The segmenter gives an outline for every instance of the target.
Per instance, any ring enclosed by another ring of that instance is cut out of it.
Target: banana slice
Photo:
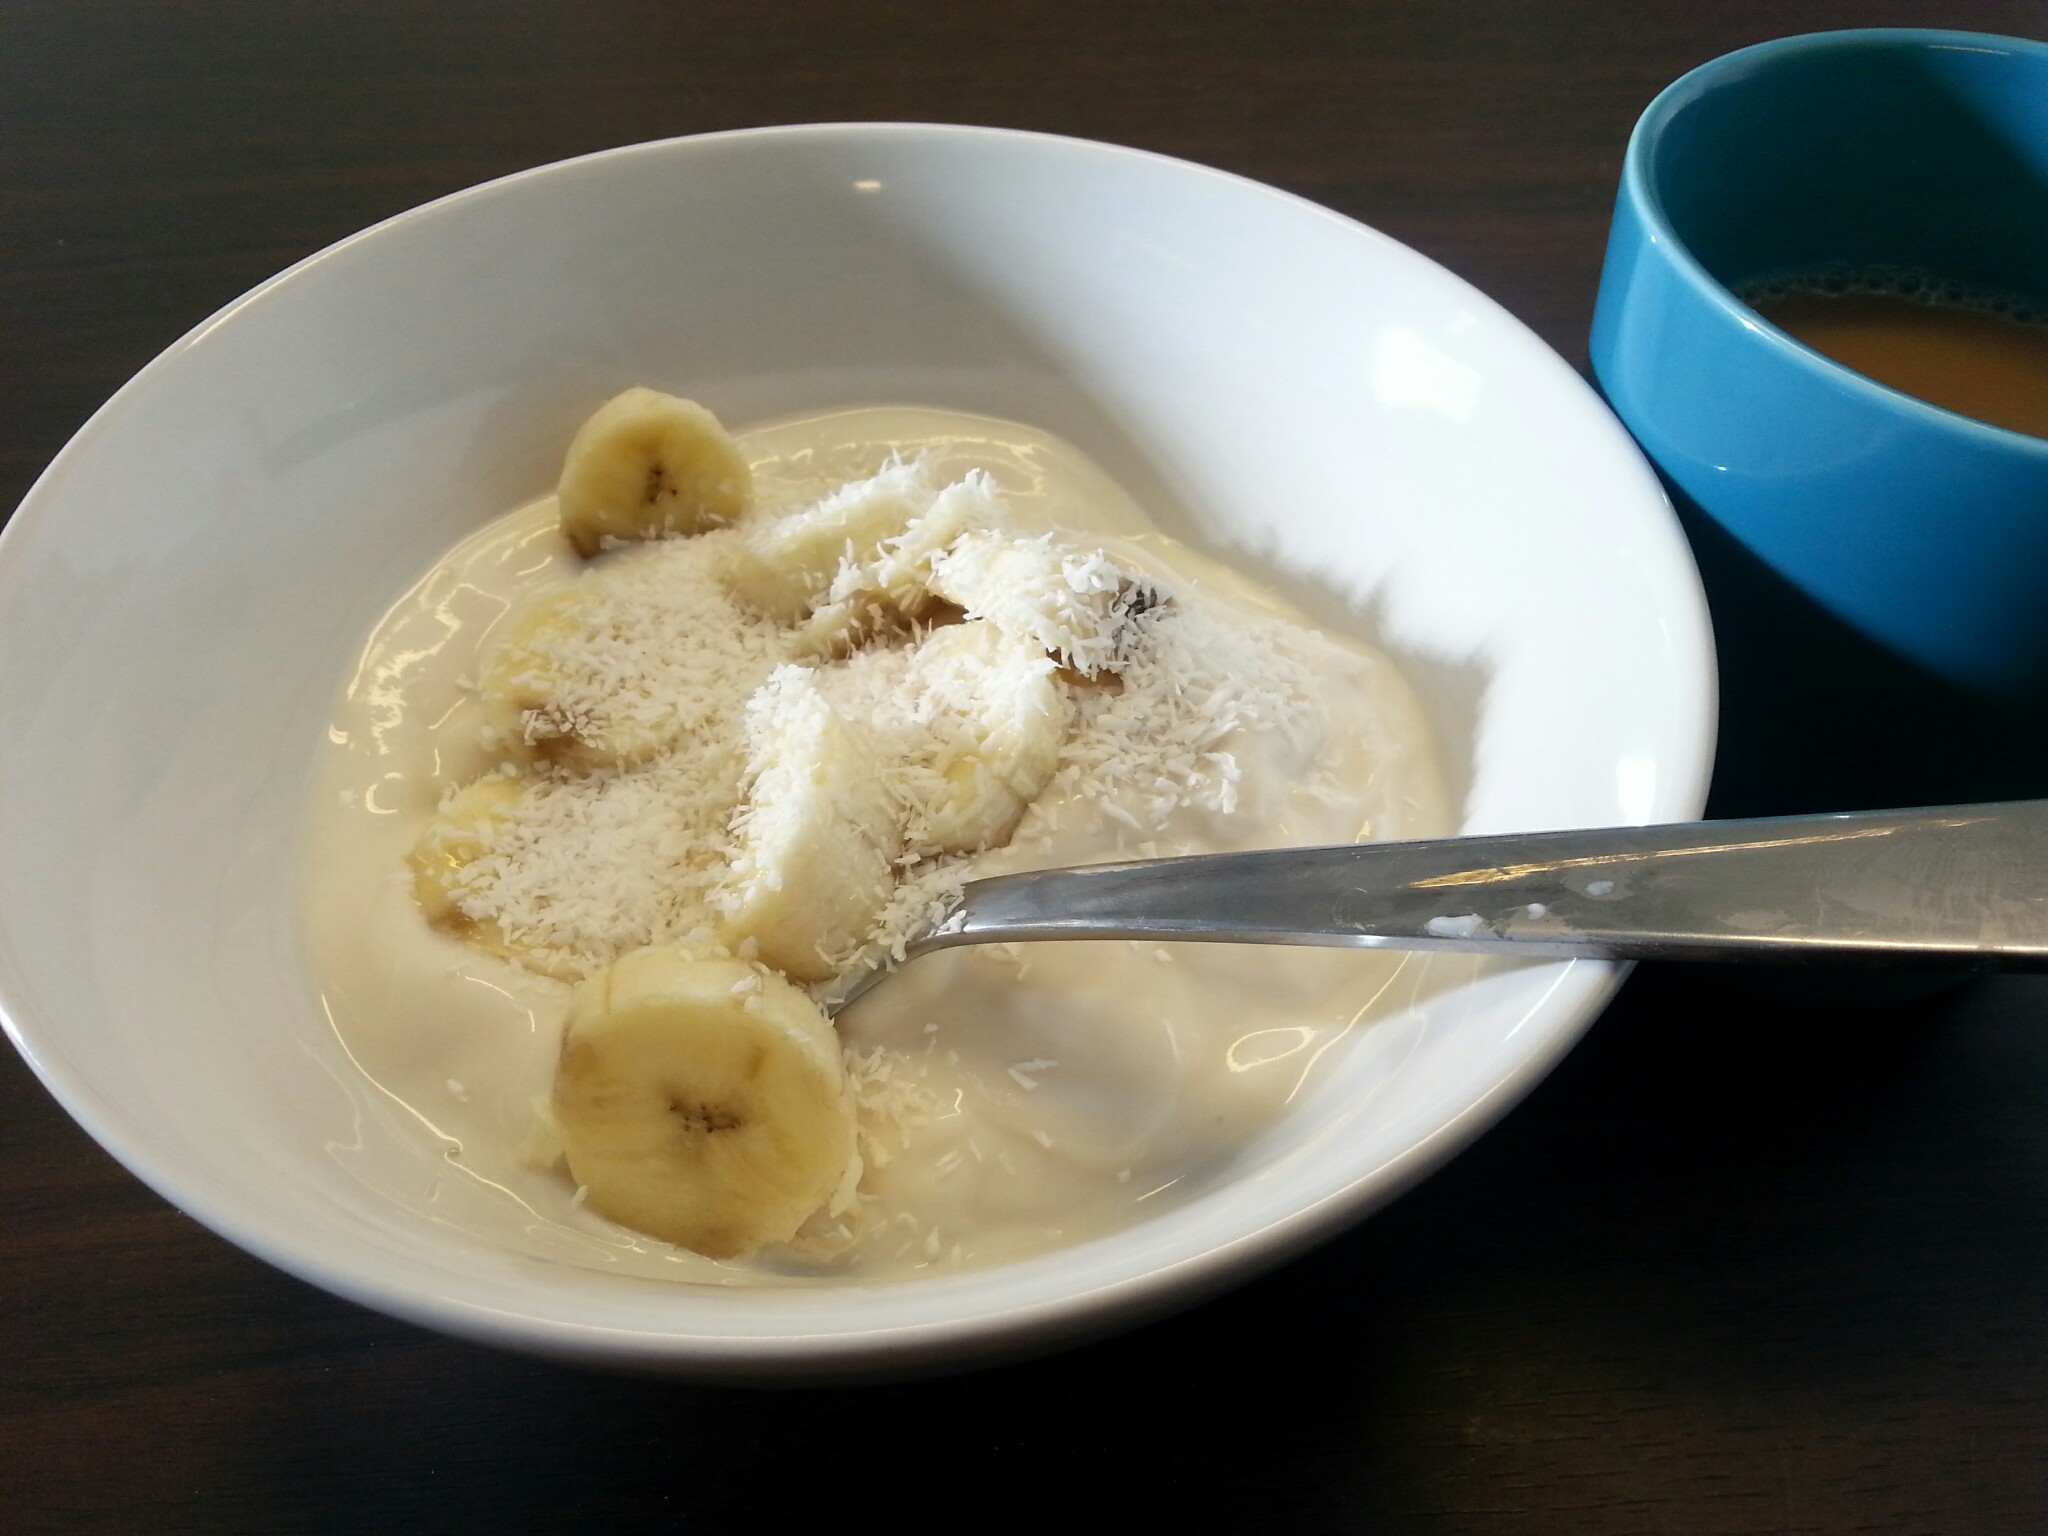
[[[478,690],[487,742],[519,760],[551,762],[580,773],[637,767],[675,743],[683,730],[684,718],[674,707],[607,684],[605,667],[620,654],[631,654],[631,638],[612,634],[602,589],[580,582],[531,606],[479,668]]]
[[[834,974],[837,960],[857,949],[894,888],[894,858],[901,846],[901,814],[882,777],[882,756],[866,730],[834,713],[813,670],[789,665],[778,668],[747,704],[746,723],[750,753],[745,801],[733,824],[739,847],[725,881],[712,898],[722,914],[721,941],[737,952],[751,939],[758,957],[799,981],[823,981]]]
[[[495,826],[521,798],[515,781],[491,777],[478,780],[448,799],[408,858],[414,873],[414,897],[431,924],[463,934],[477,923],[459,906],[461,872],[491,850]]]
[[[969,529],[933,558],[927,583],[931,592],[962,609],[970,618],[989,619],[1015,638],[1035,645],[1085,678],[1118,671],[1133,638],[1135,619],[1163,601],[1156,589],[1120,568],[1103,553],[1062,547],[1051,535],[1024,539],[994,529]]]
[[[902,632],[911,621],[905,611],[872,592],[863,592],[854,597],[823,605],[791,629],[790,636],[793,653],[801,657],[822,660],[841,659],[885,636]]]
[[[1003,526],[1004,510],[991,476],[976,470],[960,482],[941,490],[925,512],[880,545],[873,560],[861,565],[843,564],[822,605],[796,629],[795,642],[801,654],[828,657],[843,655],[877,636],[921,622],[936,622],[959,617],[959,609],[935,593],[929,583],[934,562],[966,532]]]
[[[475,918],[461,906],[465,870],[491,852],[511,811],[521,802],[524,792],[518,780],[495,776],[473,782],[446,801],[409,856],[415,900],[431,925],[538,973],[574,982],[582,973],[560,956],[514,942],[495,918]]]
[[[753,496],[751,470],[735,442],[712,413],[696,402],[637,386],[608,401],[583,424],[568,447],[558,485],[560,529],[573,548],[586,558],[597,553],[606,537],[628,541],[699,532],[736,521]]]
[[[871,588],[911,619],[922,618],[941,597],[932,588],[934,565],[968,533],[996,534],[1009,526],[1007,511],[992,476],[978,469],[938,493],[922,516],[882,547],[869,576]]]
[[[902,534],[929,509],[936,492],[923,459],[891,463],[871,479],[847,485],[809,508],[748,527],[730,556],[726,573],[729,584],[739,596],[781,624],[795,624],[826,602],[826,594],[843,568],[866,566],[876,558],[885,542]]]
[[[578,988],[553,1086],[553,1116],[571,1173],[588,1191],[589,1206],[612,1221],[716,1259],[733,1258],[793,1237],[804,1221],[856,1181],[855,1115],[839,1043],[825,1014],[791,983],[748,962],[659,946],[633,951]]]
[[[912,654],[909,677],[917,715],[933,724],[928,746],[915,757],[906,776],[913,802],[905,835],[914,852],[967,853],[1007,843],[1028,806],[1054,777],[1068,729],[1069,703],[1050,658],[1032,642],[1015,639],[989,620],[973,620],[929,633]]]

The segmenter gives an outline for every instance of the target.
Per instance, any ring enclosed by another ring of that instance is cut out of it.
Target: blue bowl
[[[1713,810],[1730,814],[1997,797],[2048,792],[2048,736],[2039,725],[2048,696],[2048,441],[1948,413],[1826,359],[1762,318],[1737,292],[1787,276],[1878,271],[1913,273],[2038,302],[2048,291],[2048,45],[1970,33],[1871,29],[1788,38],[1739,51],[1698,68],[1664,91],[1642,115],[1629,145],[1591,337],[1593,372],[1611,404],[1664,475],[1696,544],[1723,654],[1724,748]]]

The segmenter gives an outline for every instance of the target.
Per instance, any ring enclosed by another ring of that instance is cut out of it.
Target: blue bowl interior
[[[1824,268],[1892,266],[1921,270],[2003,295],[2039,300],[2048,287],[2048,47],[1948,33],[1869,33],[1817,37],[1750,52],[1690,90],[1674,91],[1651,145],[1650,179],[1675,231],[1713,277],[1732,288]]]

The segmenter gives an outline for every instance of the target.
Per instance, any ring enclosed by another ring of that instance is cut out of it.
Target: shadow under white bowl
[[[36,485],[0,539],[0,1003],[15,1045],[80,1124],[162,1195],[243,1247],[337,1294],[467,1338],[568,1358],[763,1380],[922,1369],[1041,1348],[1187,1303],[1326,1236],[1397,1193],[1496,1118],[1578,1038],[1618,979],[1598,963],[1500,966],[1349,1043],[1291,1115],[1199,1196],[1119,1234],[1007,1267],[895,1284],[696,1289],[544,1260],[393,1202],[378,1186],[431,1171],[417,1126],[355,1070],[321,1012],[297,940],[297,850],[310,768],[340,682],[372,622],[460,536],[548,488],[568,434],[596,402],[632,382],[698,396],[733,424],[847,406],[911,402],[1016,418],[1064,435],[1124,482],[1172,532],[1264,572],[1297,600],[1389,647],[1426,691],[1470,832],[1687,819],[1701,809],[1713,742],[1712,642],[1690,555],[1651,472],[1582,380],[1489,299],[1392,240],[1305,202],[1228,175],[1127,149],[1003,131],[908,124],[767,129],[635,146],[535,170],[443,199],[343,242],[255,290],[166,351],[94,417]]]

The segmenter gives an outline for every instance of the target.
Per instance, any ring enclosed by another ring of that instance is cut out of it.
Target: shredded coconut
[[[1241,738],[1275,730],[1311,756],[1319,726],[1304,631],[1215,609],[1200,593],[1172,593],[1060,535],[1016,536],[991,477],[979,472],[941,488],[917,459],[840,489],[784,520],[616,549],[532,608],[484,665],[477,685],[504,761],[481,781],[498,789],[452,788],[436,831],[451,868],[437,872],[453,908],[529,967],[570,980],[595,974],[632,949],[662,942],[759,961],[760,943],[734,935],[735,912],[785,884],[785,864],[760,853],[766,836],[825,794],[881,849],[877,909],[863,933],[819,946],[821,999],[846,978],[902,961],[914,939],[948,924],[981,855],[952,852],[938,829],[960,800],[963,765],[1016,760],[1002,743],[1031,736],[1052,708],[1061,743],[1013,803],[1076,801],[1131,835],[1141,855],[1156,855],[1169,817],[1187,807],[1228,815],[1238,806]],[[866,1164],[884,1164],[939,1112],[911,1062],[878,1049],[846,1057]],[[823,751],[804,769],[792,743],[826,730],[858,756],[862,771],[850,777]],[[1034,1058],[1007,1071],[1027,1091],[1058,1063]],[[782,581],[763,553],[782,548],[805,564]],[[732,994],[755,1006],[759,975],[734,983]],[[1055,830],[1061,814],[1049,804],[1033,838]]]

